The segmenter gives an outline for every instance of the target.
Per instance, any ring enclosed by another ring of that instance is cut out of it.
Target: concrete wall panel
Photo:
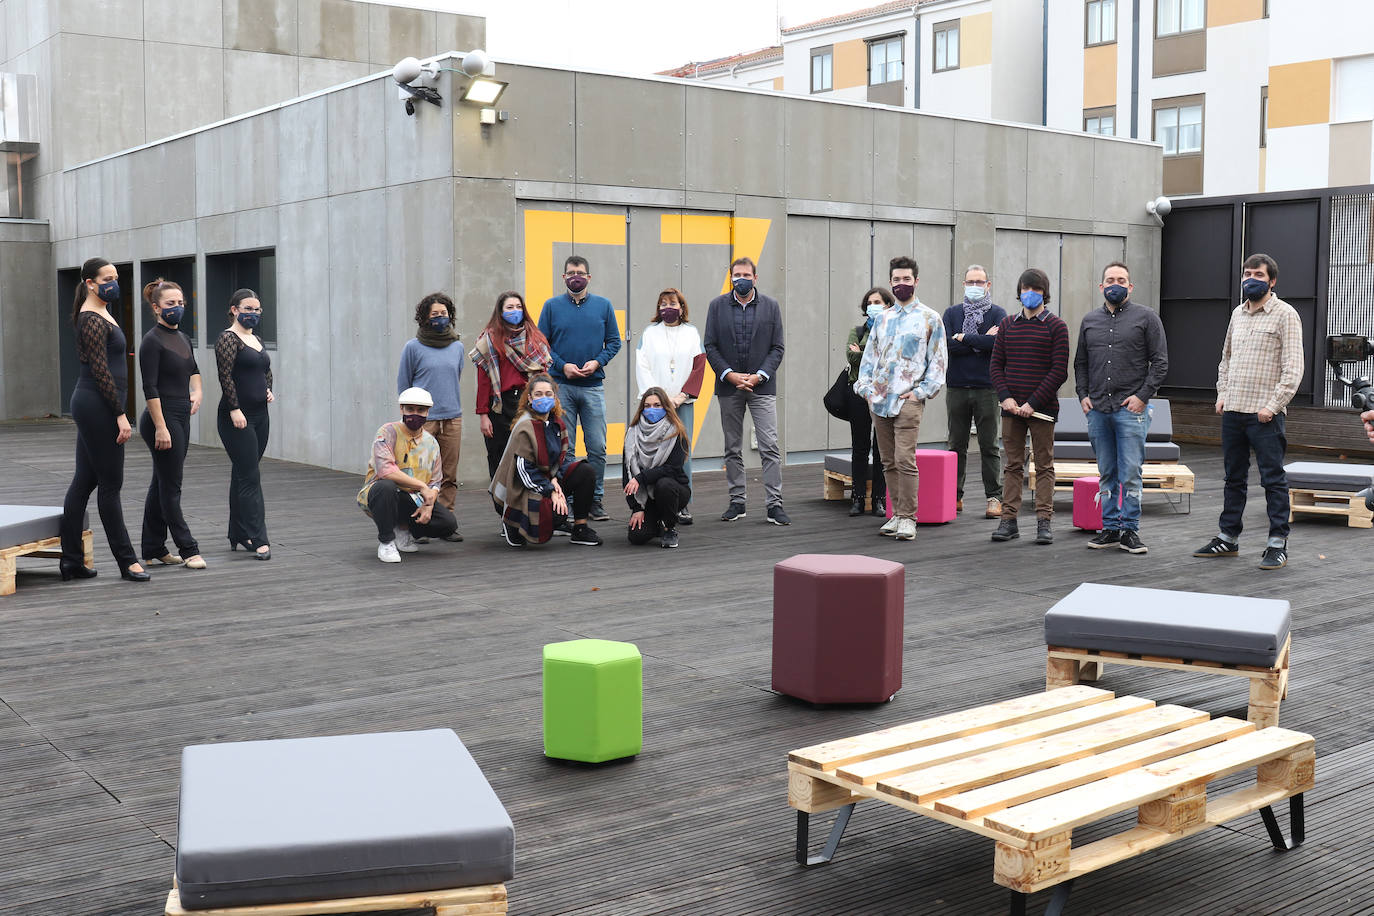
[[[192,219],[195,215],[195,142],[193,138],[185,138],[171,143],[158,145],[135,152],[124,158],[130,169],[131,225],[136,226],[158,226],[165,223]]]
[[[683,189],[685,182],[684,126],[686,90],[685,86],[581,73],[576,77],[577,157],[577,180],[588,184]]]
[[[387,97],[394,96],[385,82],[379,80],[329,94],[327,98],[328,112],[328,186],[330,194],[337,195],[381,186],[385,176],[385,132],[379,127],[384,124],[384,104],[398,104]]]
[[[1056,311],[1068,325],[1069,333],[1070,357],[1068,378],[1060,392],[1062,396],[1073,396],[1075,392],[1074,358],[1079,330],[1084,315],[1102,304],[1103,300],[1095,278],[1101,279],[1096,264],[1096,246],[1094,236],[1066,235],[1062,237],[1062,267],[1055,305]]]
[[[1027,180],[1027,131],[999,125],[960,121],[954,123],[955,139],[955,183],[954,204],[956,209],[1006,213],[1024,213],[1026,208]]]
[[[61,164],[68,167],[110,152],[140,145],[144,140],[145,108],[143,42],[135,40],[66,33],[60,37],[60,77],[62,81]],[[109,92],[111,86],[121,86],[121,92]]]
[[[437,12],[436,17],[436,53],[442,53],[446,51],[465,51],[486,47],[486,17],[442,12]]]
[[[151,43],[147,43],[144,59],[145,125],[145,138],[150,141],[170,136],[224,118],[224,87],[225,65],[221,49],[182,44]]]
[[[278,134],[279,112],[270,112],[258,117],[230,123],[194,135],[196,163],[196,216],[203,216],[271,205],[277,202],[277,182],[266,179],[276,170],[279,154]]]
[[[422,58],[436,54],[436,15],[435,11],[369,4],[369,60],[376,66],[388,68],[404,57],[411,56]]]
[[[299,95],[299,63],[296,57],[283,54],[240,50],[225,50],[224,55],[224,117],[230,117],[273,105]]]
[[[1097,220],[1127,223],[1138,222],[1142,219],[1145,203],[1159,195],[1162,184],[1162,159],[1159,147],[1122,143],[1093,143],[1093,180],[1092,213]]]
[[[298,0],[299,53],[306,57],[361,62],[369,61],[370,23],[370,5],[347,0]]]
[[[279,199],[283,203],[327,196],[328,191],[329,163],[328,98],[315,98],[293,106],[287,114],[278,118],[279,139],[277,160],[275,168]]]
[[[55,274],[52,264],[52,248],[48,241],[46,227],[38,223],[14,227],[0,227],[0,324],[5,330],[0,346],[0,405],[6,418],[35,417],[58,412],[60,396],[57,373],[49,371],[31,372],[33,354],[47,352],[58,335],[58,310],[53,307]]]
[[[496,77],[512,81],[500,99],[500,105],[513,113],[513,120],[484,129],[478,123],[478,108],[458,102],[456,98],[466,83],[456,76],[445,74],[446,104],[452,112],[454,173],[479,178],[509,178],[527,181],[572,182],[576,179],[576,158],[567,154],[578,143],[575,117],[576,81],[562,71],[522,67],[514,74],[499,66]]]
[[[299,95],[306,95],[361,78],[375,72],[376,68],[366,63],[323,59],[302,56],[299,60]]]
[[[206,47],[218,50],[223,48],[224,0],[142,0],[142,34],[129,37],[142,37],[147,41]],[[211,119],[203,119],[196,124],[208,123]],[[86,6],[85,0],[80,0],[82,7]]]
[[[420,105],[413,116],[407,115],[393,92],[383,110],[385,147],[385,183],[392,184],[453,176],[455,122],[446,116],[446,112],[428,103]],[[468,107],[467,118],[458,117],[469,131],[480,130],[473,108]],[[449,98],[445,98],[445,105],[456,104]]]
[[[827,104],[788,98],[783,103],[786,115],[786,197],[871,204],[873,200],[873,109]]]
[[[1035,180],[1027,182],[1026,212],[1037,216],[1070,218],[1093,212],[1093,182],[1085,179],[1094,173],[1094,142],[1086,137],[1060,133],[1036,132],[1025,135],[1027,143],[1027,161],[1035,164]]]
[[[691,92],[686,96],[686,185],[689,190],[730,193],[743,192],[784,197],[784,149],[778,138],[784,137],[784,112],[775,100],[764,96],[723,91]]]
[[[798,372],[787,379],[791,420],[799,429],[814,424],[817,418],[809,408],[821,398],[843,368],[848,366],[846,344],[849,331],[864,319],[858,305],[865,291],[874,285],[868,253],[871,223],[866,220],[826,219],[791,217],[788,224],[789,264],[800,266],[796,256],[804,259],[806,272],[791,292],[790,300],[805,301],[806,297],[824,294],[829,308],[822,321],[799,323],[794,316],[789,355],[800,357],[793,365],[825,366],[825,372],[806,372],[807,378],[797,378]],[[795,448],[847,450],[850,443],[850,425],[821,412],[825,419],[824,442],[790,445]],[[825,336],[806,332],[811,327],[826,328]],[[807,352],[819,348],[820,355]]]
[[[309,422],[274,422],[272,436],[283,455],[315,465],[338,467],[333,452],[333,385],[319,383],[330,372],[335,332],[354,334],[357,328],[340,325],[347,317],[334,315],[330,263],[329,202],[319,198],[280,206],[278,217],[279,236],[276,244],[278,305],[277,326],[278,348],[273,354],[274,380],[279,399],[274,408],[277,418],[310,418]],[[347,442],[356,454],[342,468],[361,468],[366,443]],[[211,304],[211,311],[218,311],[222,304]],[[380,377],[376,383],[385,390]]]
[[[78,31],[89,35],[113,38],[143,39],[143,0],[48,0],[56,9],[58,20],[69,34]],[[30,3],[30,18],[41,14],[38,9],[47,4],[41,3]]]
[[[874,113],[874,162],[873,195],[875,204],[950,210],[954,205],[954,121],[932,117],[912,117],[906,113],[879,111]]]
[[[223,0],[223,35],[226,48],[244,51],[266,52],[282,55],[294,55],[298,52],[297,0]]]

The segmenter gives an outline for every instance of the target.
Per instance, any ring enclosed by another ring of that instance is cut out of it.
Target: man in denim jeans
[[[1105,301],[1102,307],[1083,316],[1075,358],[1075,387],[1087,420],[1089,436],[1098,465],[1103,528],[1087,545],[1092,549],[1115,548],[1134,554],[1145,554],[1148,549],[1139,537],[1143,460],[1151,417],[1148,403],[1163,382],[1168,369],[1167,345],[1161,320],[1155,312],[1128,299],[1133,288],[1126,264],[1113,262],[1105,267],[1100,288]]]

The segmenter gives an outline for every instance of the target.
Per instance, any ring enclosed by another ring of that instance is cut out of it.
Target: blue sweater
[[[621,349],[622,342],[614,309],[608,299],[589,293],[580,304],[574,302],[570,294],[565,293],[545,301],[537,325],[548,340],[552,358],[551,375],[558,383],[584,387],[602,386],[605,376],[604,368]],[[590,377],[566,378],[563,372],[564,365],[570,363],[579,367],[594,358],[601,365]]]
[[[954,339],[954,335],[963,331],[964,309],[962,301],[946,309],[943,316],[949,355],[946,377],[946,387],[955,388],[992,389],[989,365],[996,337],[986,332],[1000,323],[1007,313],[999,306],[992,304],[985,313],[976,334],[961,340]]]
[[[428,415],[431,420],[443,420],[461,417],[460,380],[465,354],[461,341],[456,341],[441,349],[422,344],[417,338],[411,338],[403,348],[397,380],[398,395],[409,387],[423,387],[431,396],[433,403]]]

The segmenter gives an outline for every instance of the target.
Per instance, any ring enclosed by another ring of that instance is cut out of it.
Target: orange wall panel
[[[1084,88],[1083,105],[1085,109],[1113,106],[1117,105],[1117,43],[1084,48]]]
[[[1269,68],[1269,129],[1325,123],[1330,121],[1332,62],[1328,59],[1276,66]]]

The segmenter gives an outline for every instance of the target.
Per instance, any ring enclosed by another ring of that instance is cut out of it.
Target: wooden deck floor
[[[876,519],[848,519],[845,504],[822,502],[818,466],[786,469],[790,529],[763,524],[761,485],[751,478],[750,517],[731,526],[715,521],[725,497],[720,473],[698,475],[697,525],[683,530],[682,549],[632,548],[623,541],[624,503],[607,500],[619,522],[602,524],[603,549],[553,545],[519,554],[502,546],[484,493],[460,495],[461,544],[433,543],[395,567],[378,564],[370,524],[352,502],[359,478],[297,464],[264,463],[273,560],[264,564],[228,551],[224,538],[228,468],[222,452],[193,450],[183,502],[211,566],[207,571],[156,570],[149,586],[119,582],[97,523],[97,580],[62,584],[54,562],[21,560],[17,594],[0,600],[0,913],[157,915],[174,867],[179,750],[189,743],[439,727],[455,728],[480,763],[517,825],[517,876],[509,883],[513,914],[986,914],[1006,911],[1006,892],[993,884],[991,842],[887,806],[859,807],[834,863],[805,872],[792,862],[794,814],[786,805],[785,753],[796,747],[1043,689],[1042,612],[1083,580],[1285,598],[1294,606],[1293,680],[1282,723],[1317,736],[1318,786],[1308,797],[1308,844],[1284,856],[1273,852],[1255,815],[1078,881],[1069,913],[1348,914],[1374,909],[1370,805],[1374,802],[1373,535],[1323,520],[1296,523],[1288,569],[1262,574],[1255,567],[1263,538],[1249,535],[1242,560],[1192,560],[1187,553],[1212,535],[1220,502],[1218,453],[1186,446],[1184,456],[1199,478],[1190,516],[1148,496],[1143,527],[1148,556],[1086,550],[1061,496],[1055,546],[988,543],[992,523],[974,512],[903,545],[875,536]],[[904,687],[892,704],[819,710],[769,692],[772,564],[799,552],[864,553],[908,562]],[[645,752],[635,760],[597,768],[553,763],[541,757],[540,645],[583,635],[636,642],[645,656]],[[71,471],[72,427],[54,424],[0,427],[0,502],[59,504]],[[1109,666],[1101,687],[1244,717],[1247,695],[1232,679]],[[150,461],[141,445],[130,448],[124,506],[136,532]],[[1249,531],[1263,531],[1262,501],[1251,499]]]

